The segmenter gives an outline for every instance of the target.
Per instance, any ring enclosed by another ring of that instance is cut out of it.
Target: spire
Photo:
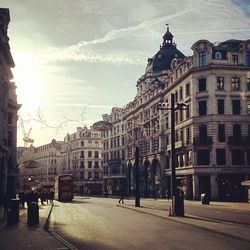
[[[170,31],[169,30],[169,24],[166,24],[167,28],[167,30],[163,37],[163,40],[162,47],[172,48],[176,46],[173,44],[173,37],[174,37]]]

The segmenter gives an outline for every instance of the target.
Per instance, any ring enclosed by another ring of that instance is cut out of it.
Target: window
[[[218,124],[218,141],[221,142],[225,142],[225,125],[223,124]]]
[[[176,111],[175,114],[175,121],[177,125],[178,122],[178,111]]]
[[[199,92],[206,91],[206,79],[199,79],[198,83],[199,87]]]
[[[11,125],[12,125],[13,120],[12,117],[12,113],[8,113],[8,124]]]
[[[217,77],[217,90],[224,90],[224,77]]]
[[[91,158],[92,156],[92,151],[88,151],[88,158]]]
[[[216,159],[217,165],[224,165],[226,164],[226,160],[225,149],[216,149]]]
[[[98,151],[95,151],[94,158],[99,158],[99,156]]]
[[[201,141],[205,140],[206,142],[207,136],[207,125],[200,125],[199,128],[199,141]]]
[[[80,178],[81,180],[84,179],[84,173],[82,171],[80,174]]]
[[[210,151],[207,149],[199,149],[201,150],[197,150],[197,164],[200,165],[209,165],[210,163]]]
[[[179,99],[182,100],[183,98],[183,92],[182,87],[180,87],[179,94]]]
[[[189,97],[190,95],[190,83],[187,83],[185,86],[186,97]]]
[[[84,163],[84,161],[81,161],[80,168],[85,168]]]
[[[190,105],[186,105],[186,110],[185,108],[186,112],[186,119],[190,118]]]
[[[88,168],[92,168],[92,161],[88,161]]]
[[[94,164],[94,168],[99,168],[99,166],[98,161],[95,161]]]
[[[246,78],[247,91],[250,91],[250,78]]]
[[[88,172],[88,179],[91,180],[92,180],[92,172]]]
[[[222,59],[222,55],[221,52],[217,51],[216,53],[215,51],[215,59],[217,60],[221,60]]]
[[[190,131],[190,127],[187,127],[186,130],[186,142],[188,146],[190,143],[190,137],[191,139]]]
[[[232,114],[240,114],[240,100],[232,100]]]
[[[84,158],[84,151],[81,151],[80,158]]]
[[[232,161],[232,165],[244,165],[244,153],[243,149],[232,149],[231,154]]]
[[[224,114],[224,99],[219,99],[218,101],[217,99],[218,113],[219,114]]]
[[[200,116],[205,115],[207,115],[207,101],[199,101],[199,114]]]
[[[204,66],[206,63],[206,51],[203,51],[199,52],[199,66]]]
[[[250,114],[250,100],[247,100],[247,113]]]
[[[232,61],[233,65],[238,65],[238,55],[232,55]]]
[[[238,138],[242,137],[241,136],[241,125],[239,124],[233,124],[233,137]]]
[[[99,172],[95,172],[94,175],[94,177],[97,181],[99,178]]]
[[[250,51],[247,51],[246,54],[246,66],[250,66]]]
[[[183,120],[183,110],[181,108],[180,113],[180,122],[184,121]]]
[[[81,145],[83,148],[84,144],[84,141],[81,141]]]
[[[234,91],[240,91],[240,78],[235,76],[235,77],[232,78],[231,90]]]

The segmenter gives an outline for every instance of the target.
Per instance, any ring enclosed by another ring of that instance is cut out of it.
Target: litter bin
[[[203,204],[207,204],[208,206],[209,202],[209,199],[207,194],[206,193],[202,193],[201,196],[201,203]]]
[[[31,202],[30,204],[29,202],[28,208],[27,221],[28,225],[34,225],[39,223],[39,207],[37,203],[35,202]]]
[[[184,197],[181,195],[177,194],[176,196],[173,196],[173,200],[174,212],[174,216],[177,216],[184,217]]]
[[[11,199],[9,205],[9,207],[7,211],[7,225],[11,225],[15,224],[19,222],[19,201],[20,203],[19,199]]]

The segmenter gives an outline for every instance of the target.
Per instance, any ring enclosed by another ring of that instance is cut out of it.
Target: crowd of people
[[[44,203],[53,203],[54,197],[54,192],[53,190],[47,191],[48,190],[44,190],[40,192],[34,191],[23,191],[19,192],[18,199],[19,197],[20,203],[20,207],[23,208],[25,207],[25,202],[26,202],[28,206],[30,202],[34,202],[38,203],[40,199],[41,205],[44,205]]]
[[[41,192],[35,191],[20,191],[18,195],[19,200],[20,208],[24,208],[26,203],[28,207],[31,202],[36,202],[37,204],[40,200],[41,204],[41,205],[45,205],[45,203],[49,204],[50,202],[52,205],[54,198],[54,191],[52,190],[42,190]],[[4,196],[0,196],[0,215],[3,207],[3,212],[4,218],[7,216],[7,212],[10,207],[10,201],[11,199],[6,195],[2,195]]]

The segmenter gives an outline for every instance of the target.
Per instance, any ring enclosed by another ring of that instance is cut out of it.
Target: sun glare
[[[44,90],[44,84],[41,75],[41,65],[36,57],[29,55],[14,55],[15,67],[13,70],[14,80],[16,84],[17,88],[17,95],[18,103],[22,104],[21,113],[29,114],[37,110],[41,103]]]

